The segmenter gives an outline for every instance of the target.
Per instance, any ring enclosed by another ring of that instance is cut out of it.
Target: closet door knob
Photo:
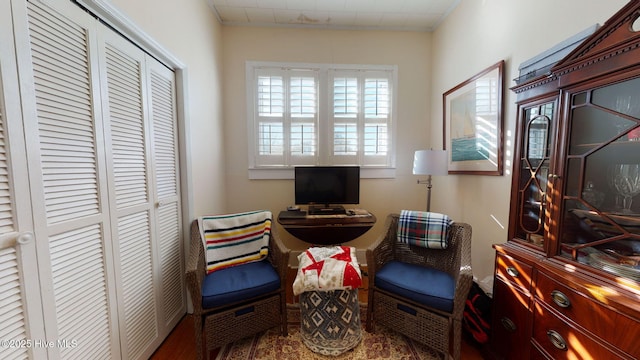
[[[34,234],[31,232],[23,232],[25,233],[21,233],[17,238],[17,243],[21,245],[25,245],[33,241],[34,237]]]

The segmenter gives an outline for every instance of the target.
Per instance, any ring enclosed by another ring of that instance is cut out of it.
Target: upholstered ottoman
[[[362,338],[362,330],[360,316],[360,312],[357,289],[347,290],[307,291],[300,294],[301,328],[301,335],[303,343],[312,351],[325,355],[339,355],[357,346]]]

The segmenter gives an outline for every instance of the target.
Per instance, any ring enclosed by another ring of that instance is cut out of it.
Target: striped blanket
[[[397,236],[400,242],[432,249],[446,249],[448,246],[448,230],[453,221],[446,215],[437,213],[405,210],[402,210],[399,218],[399,222],[397,232]]]
[[[271,211],[254,211],[242,213],[210,216],[205,216],[198,218],[201,235],[205,249],[205,256],[207,273],[240,264],[264,259],[268,254],[269,239],[271,232]]]

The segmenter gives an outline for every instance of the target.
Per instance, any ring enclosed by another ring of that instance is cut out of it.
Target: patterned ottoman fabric
[[[337,356],[357,346],[362,338],[362,332],[357,289],[349,290],[309,291],[300,294],[301,332],[302,341],[312,351],[325,355]]]

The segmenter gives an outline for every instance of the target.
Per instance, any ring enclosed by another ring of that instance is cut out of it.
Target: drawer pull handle
[[[510,266],[506,268],[507,275],[508,274],[513,277],[518,277],[519,275],[519,271],[514,267]]]
[[[500,320],[503,327],[509,332],[515,332],[517,328],[516,324],[510,319],[506,317],[502,317]]]
[[[553,346],[560,350],[562,350],[566,351],[567,347],[566,343],[564,339],[559,333],[554,330],[549,330],[548,332],[547,330],[547,335]]]
[[[557,290],[553,290],[551,293],[551,297],[554,303],[558,305],[559,307],[564,308],[568,308],[571,306],[571,302],[569,298],[563,293]]]

